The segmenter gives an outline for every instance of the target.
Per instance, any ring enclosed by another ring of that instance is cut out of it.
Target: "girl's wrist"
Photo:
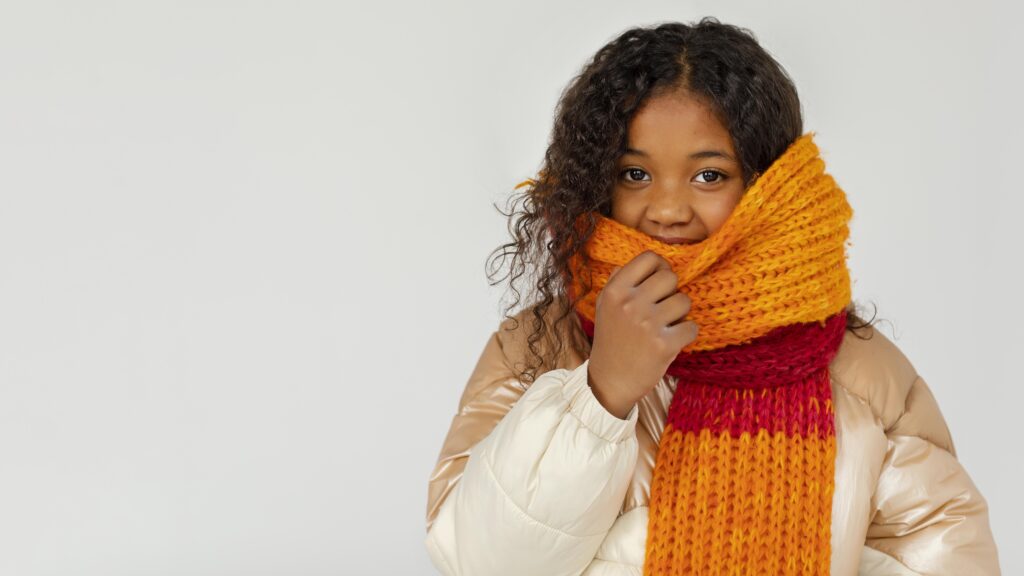
[[[597,400],[607,411],[621,420],[625,420],[636,403],[636,401],[618,397],[606,390],[604,386],[594,381],[588,366],[587,382]]]

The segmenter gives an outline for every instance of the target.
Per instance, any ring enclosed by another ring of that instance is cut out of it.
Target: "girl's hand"
[[[698,327],[695,322],[683,319],[693,303],[688,295],[677,290],[678,278],[665,258],[647,249],[622,266],[615,268],[597,298],[593,339],[588,370],[588,381],[596,397],[609,412],[624,420],[635,403],[656,386],[682,348],[697,338]]]

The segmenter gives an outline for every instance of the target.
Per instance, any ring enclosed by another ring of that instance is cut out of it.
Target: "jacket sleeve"
[[[428,498],[426,548],[435,567],[447,576],[504,575],[579,575],[592,560],[619,512],[639,454],[635,432],[638,410],[635,406],[624,421],[610,413],[597,400],[587,382],[588,359],[575,368],[555,368],[542,373],[525,391],[513,376],[497,332],[490,338],[464,391],[431,479]]]
[[[923,378],[918,375],[911,386],[902,413],[886,430],[888,447],[872,500],[874,515],[866,536],[865,552],[860,574],[939,575],[1000,575],[997,552],[990,526],[987,502],[957,458],[949,429],[934,397]]]

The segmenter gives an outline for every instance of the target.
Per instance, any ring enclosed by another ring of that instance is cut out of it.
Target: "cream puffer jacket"
[[[528,310],[517,315],[518,328],[507,318],[489,339],[464,390],[428,484],[425,546],[435,567],[446,576],[552,575],[616,576],[642,575],[652,472],[676,378],[668,375],[622,420],[604,409],[587,384],[587,350],[580,354],[567,345],[555,364],[541,368],[534,383],[527,385],[515,376],[527,358]],[[927,384],[893,342],[871,327],[846,335],[830,367],[835,418],[837,449],[831,531],[831,572],[832,576],[999,575],[1000,571],[986,501],[958,460],[947,424]]]

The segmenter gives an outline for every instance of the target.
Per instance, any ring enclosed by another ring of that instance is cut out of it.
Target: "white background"
[[[882,325],[929,383],[948,421],[960,459],[987,500],[1005,574],[1024,573],[1019,523],[1024,511],[1022,461],[1021,217],[1024,213],[1020,7],[996,2],[514,2],[498,3],[162,2],[0,2],[0,575],[434,574],[423,545],[427,481],[468,374],[500,316],[500,290],[487,285],[484,260],[508,235],[494,204],[539,168],[558,95],[594,51],[629,27],[710,15],[749,28],[794,77],[823,158],[855,208],[850,262],[856,301],[877,304]]]

